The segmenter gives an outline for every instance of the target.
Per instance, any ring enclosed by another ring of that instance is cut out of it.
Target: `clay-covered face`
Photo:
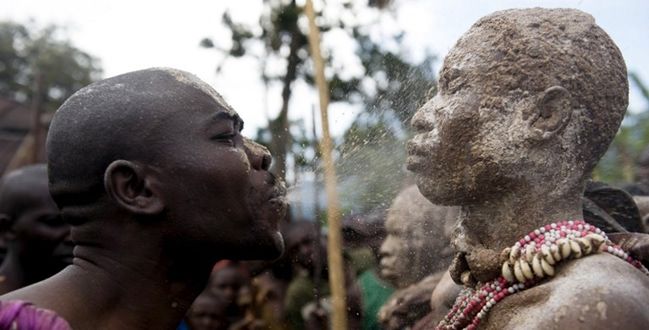
[[[381,277],[392,284],[396,287],[403,287],[416,281],[412,278],[417,276],[413,268],[417,267],[415,264],[415,260],[414,256],[417,249],[417,245],[421,245],[410,231],[407,219],[392,216],[388,216],[386,223],[386,229],[387,235],[380,249],[380,253],[381,257],[380,262]]]
[[[408,169],[416,174],[417,184],[421,192],[433,203],[447,205],[461,205],[480,200],[506,187],[508,174],[502,170],[507,164],[501,160],[511,156],[518,157],[507,146],[519,142],[519,133],[508,114],[508,98],[502,95],[493,95],[485,85],[498,83],[489,76],[482,59],[473,56],[457,46],[447,58],[441,71],[437,95],[421,107],[413,117],[412,124],[418,134],[408,144]]]
[[[243,137],[240,133],[244,123],[235,112],[225,108],[212,96],[197,90],[190,96],[193,103],[186,108],[171,112],[157,128],[161,137],[159,149],[164,152],[160,162],[163,172],[167,207],[169,214],[181,227],[178,239],[189,244],[198,244],[206,249],[226,253],[229,258],[244,259],[267,259],[279,257],[283,250],[283,242],[278,226],[279,220],[285,215],[286,207],[284,185],[269,172],[271,157],[266,148]]]

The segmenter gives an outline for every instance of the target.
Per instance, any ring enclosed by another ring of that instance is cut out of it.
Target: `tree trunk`
[[[286,161],[292,139],[290,131],[288,116],[289,103],[291,95],[291,84],[295,81],[297,74],[297,68],[300,62],[298,52],[302,44],[302,35],[297,25],[297,20],[291,30],[291,37],[290,50],[287,62],[287,67],[286,74],[282,80],[283,84],[282,95],[282,106],[279,114],[270,124],[270,130],[272,135],[271,148],[271,152],[273,156],[273,164],[272,172],[279,177],[285,180],[286,172]],[[295,2],[292,2],[291,6],[295,6]]]

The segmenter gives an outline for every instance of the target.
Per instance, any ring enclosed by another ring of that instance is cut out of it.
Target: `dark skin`
[[[228,266],[213,273],[210,279],[208,287],[211,294],[219,299],[224,301],[227,310],[230,316],[241,316],[242,312],[238,305],[238,298],[242,288],[250,284],[248,278],[235,266]]]
[[[47,179],[47,170],[45,164],[26,167],[9,173],[4,179],[0,188],[0,226],[2,230],[3,239],[7,242],[7,255],[0,268],[0,275],[3,279],[0,283],[0,293],[6,293],[42,280],[54,274],[71,262],[72,248],[69,239],[69,226],[63,222],[59,215],[59,211],[49,193]]]
[[[286,238],[287,256],[293,264],[310,272],[308,273],[313,273],[315,265],[314,264],[316,252],[316,246],[315,242],[317,229],[314,224],[307,222],[297,222],[287,231]]]
[[[227,310],[227,303],[209,294],[204,293],[197,297],[189,311],[186,320],[191,330],[224,330],[228,329],[229,323],[226,310]]]
[[[285,188],[268,171],[271,157],[266,149],[241,136],[242,120],[210,87],[190,74],[172,69],[149,69],[107,79],[79,91],[57,111],[48,135],[50,190],[65,219],[72,223],[72,238],[76,245],[73,264],[52,278],[2,297],[3,300],[17,299],[29,301],[40,307],[52,310],[65,319],[76,329],[174,329],[206,285],[214,263],[221,259],[272,259],[282,254],[283,243],[277,224],[286,211]],[[85,161],[83,166],[75,166],[76,161]]]

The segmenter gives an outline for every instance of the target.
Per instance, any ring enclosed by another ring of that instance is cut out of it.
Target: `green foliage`
[[[649,145],[649,113],[648,109],[643,109],[644,111],[635,113],[628,111],[621,127],[606,153],[597,165],[593,175],[595,179],[614,184],[621,184],[634,181],[636,162],[641,154]],[[630,72],[629,77],[632,83],[636,85],[645,99],[649,102],[649,93],[646,86],[636,74]]]
[[[41,108],[46,111],[54,111],[75,91],[99,78],[102,72],[97,59],[73,46],[68,39],[63,36],[60,28],[53,25],[40,29],[13,22],[0,22],[0,95],[21,102],[31,100],[34,96],[36,77],[40,78],[40,92]]]

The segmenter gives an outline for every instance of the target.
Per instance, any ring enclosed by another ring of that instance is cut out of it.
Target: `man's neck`
[[[75,264],[79,271],[88,272],[86,279],[100,279],[105,284],[104,288],[111,288],[101,293],[103,297],[110,296],[105,301],[109,306],[98,306],[98,312],[105,310],[111,311],[110,320],[119,320],[121,328],[147,328],[156,329],[175,328],[195,299],[206,286],[214,262],[203,256],[187,256],[169,255],[159,247],[162,243],[156,247],[154,243],[150,249],[137,249],[139,253],[113,250],[98,251],[91,248],[78,247],[75,251]],[[125,321],[129,323],[122,325]]]
[[[458,226],[453,236],[452,242],[457,252],[465,256],[466,265],[459,268],[469,268],[474,279],[481,282],[492,279],[500,273],[502,250],[512,245],[530,232],[544,225],[561,220],[582,219],[581,196],[581,191],[577,189],[559,194],[555,191],[542,191],[542,189],[527,188],[481,203],[462,206]]]

